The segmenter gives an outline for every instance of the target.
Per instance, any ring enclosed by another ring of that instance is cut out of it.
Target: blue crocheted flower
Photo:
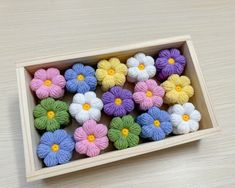
[[[156,107],[152,107],[145,113],[144,113],[137,117],[137,123],[142,126],[141,130],[141,134],[140,136],[144,138],[148,138],[152,140],[161,140],[165,138],[166,136],[167,135],[171,133],[173,129],[172,125],[170,121],[170,117],[168,113],[167,112]]]
[[[43,134],[41,138],[40,143],[37,147],[37,154],[39,158],[44,159],[44,161],[45,165],[49,167],[54,166],[58,164],[62,164],[66,163],[71,159],[75,144],[74,145],[74,141],[71,136],[64,130],[60,129],[53,132],[47,132]]]
[[[71,69],[66,70],[65,75],[64,75],[67,82],[66,83],[66,90],[72,93],[84,93],[89,91],[93,91],[96,89],[97,81],[96,77],[95,76],[95,71],[92,67],[88,66],[84,66],[83,64],[74,64]]]

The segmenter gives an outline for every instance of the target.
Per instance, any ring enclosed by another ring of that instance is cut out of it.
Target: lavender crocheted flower
[[[108,91],[103,94],[102,99],[102,100],[104,104],[104,112],[108,115],[119,116],[123,116],[130,112],[134,109],[134,103],[132,99],[132,94],[129,90],[121,88],[120,86],[114,86]]]
[[[179,53],[181,52],[177,49],[173,48],[173,49],[160,50],[159,56],[156,60],[155,65],[157,69],[157,79],[161,81],[163,81],[167,79],[170,75],[175,74],[181,75],[183,71],[186,64],[186,60],[184,56]]]

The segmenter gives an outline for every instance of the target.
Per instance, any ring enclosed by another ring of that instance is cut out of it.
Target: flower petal
[[[123,127],[128,128],[134,123],[134,120],[132,116],[131,115],[127,115],[122,117]]]
[[[133,98],[136,103],[140,103],[144,101],[146,98],[146,94],[143,92],[136,92],[133,94]]]
[[[128,143],[126,138],[124,138],[121,136],[114,142],[114,146],[118,149],[121,150],[122,149],[126,149],[128,147]]]
[[[122,104],[125,109],[127,112],[131,112],[134,108],[134,104],[133,100],[129,99],[124,99]]]
[[[60,75],[60,71],[56,68],[48,68],[46,72],[47,72],[47,79],[51,80],[58,75]]]
[[[136,58],[132,57],[128,59],[126,64],[127,64],[128,67],[137,67],[139,64],[139,62]]]
[[[47,117],[45,116],[41,116],[41,117],[34,119],[34,125],[37,129],[42,130],[46,129],[47,123]]]
[[[175,84],[167,80],[167,81],[164,82],[160,85],[163,87],[166,92],[168,92],[174,89],[175,89]]]
[[[67,151],[72,152],[74,149],[75,144],[73,139],[71,139],[73,138],[69,136],[63,140],[60,144],[60,149],[66,150]]]
[[[108,92],[103,93],[102,98],[103,103],[105,104],[109,103],[113,103],[115,99],[115,97],[112,93],[108,91]]]
[[[192,86],[186,86],[182,88],[182,91],[184,92],[189,96],[187,97],[192,97],[194,93],[194,90]]]
[[[74,133],[74,137],[75,141],[79,141],[86,140],[88,135],[83,128],[84,127],[80,127],[76,129]]]
[[[44,158],[50,153],[51,149],[49,145],[41,144],[40,143],[37,147],[37,154],[39,158]]]
[[[59,130],[54,131],[53,135],[54,139],[54,143],[59,144],[66,138],[69,136],[65,130],[61,129]]]
[[[161,97],[163,97],[165,93],[164,89],[160,86],[158,86],[151,88],[151,89],[153,93],[153,95]]]
[[[96,93],[92,91],[88,91],[90,92],[86,92],[84,95],[85,99],[85,102],[90,104],[91,101],[96,98]]]
[[[184,112],[189,115],[195,110],[195,108],[193,104],[191,103],[185,103],[184,105],[183,103]]]
[[[43,144],[51,146],[53,143],[54,145],[54,137],[52,132],[45,132],[42,136],[40,140],[40,143]]]
[[[67,71],[66,69],[64,76],[67,81],[70,80],[76,79],[78,74],[72,69],[68,69]]]
[[[161,70],[162,69],[169,64],[168,63],[167,60],[168,62],[168,58],[162,57],[160,57],[156,59],[156,63],[155,64],[157,68],[157,70]]]
[[[94,79],[95,72],[94,68],[90,66],[84,66],[84,69],[83,69],[86,76],[93,77]]]
[[[139,136],[135,135],[136,134],[129,133],[126,139],[127,139],[127,140],[129,147],[132,147],[138,145],[139,141]]]
[[[75,118],[79,124],[83,124],[84,122],[90,119],[90,117],[88,111],[82,110],[80,112],[75,115]]]
[[[107,148],[109,144],[109,140],[108,140],[107,136],[103,136],[105,137],[96,138],[94,141],[94,144],[101,150],[103,150]]]
[[[159,57],[164,57],[168,58],[172,55],[171,54],[169,50],[161,50],[159,53]]]
[[[89,91],[90,90],[90,86],[84,81],[77,81],[77,91],[75,92],[80,93],[85,93]]]
[[[132,67],[128,69],[128,76],[130,79],[131,80],[135,81],[140,71],[139,70],[137,67]]]
[[[153,127],[149,125],[146,125],[142,127],[141,130],[141,135],[139,135],[143,138],[152,138],[153,134]]]
[[[136,59],[140,62],[145,62],[146,61],[146,57],[144,53],[138,53],[133,57]]]
[[[74,95],[73,99],[73,103],[82,104],[86,103],[85,102],[85,98],[83,94],[78,93]]]
[[[188,102],[189,98],[189,96],[184,92],[180,92],[178,96],[178,100],[177,101],[179,104],[183,104],[187,102]]]
[[[59,163],[60,164],[64,164],[68,162],[69,162],[72,157],[72,153],[68,151],[61,149],[57,152],[57,159]]]
[[[96,72],[96,77],[98,81],[102,81],[107,75],[107,70],[101,69],[97,69]]]
[[[115,86],[116,82],[116,79],[113,78],[115,77],[108,75],[103,79],[102,84],[102,88],[105,92],[106,91],[110,88],[114,86]]]
[[[146,56],[145,59],[146,57],[145,64],[146,66],[153,65],[154,65],[154,59],[150,56]]]
[[[126,115],[127,112],[123,105],[118,105],[120,106],[115,105],[115,109],[113,115],[114,116],[121,116]]]
[[[103,106],[103,103],[101,99],[97,98],[93,98],[93,100],[92,98],[90,104],[92,108],[96,108],[97,109],[102,110]]]
[[[174,127],[177,127],[182,121],[182,116],[178,114],[174,113],[170,115],[171,122]]]
[[[194,132],[198,130],[199,128],[199,123],[198,122],[193,120],[189,120],[188,124],[189,122],[190,132]]]
[[[56,155],[58,154],[54,152],[50,152],[45,158],[44,161],[45,165],[49,167],[54,166],[58,164],[58,160]]]
[[[163,110],[161,110],[160,113],[159,120],[162,122],[166,121],[170,121],[170,115],[168,114],[169,113]]]
[[[111,88],[110,91],[115,97],[120,97],[122,93],[122,89],[123,91],[122,87],[118,86],[115,86]]]
[[[176,134],[185,134],[190,132],[190,127],[188,123],[189,122],[185,122],[183,121],[177,126],[173,126],[173,133]]]
[[[123,86],[126,80],[126,78],[124,74],[120,73],[116,73],[113,77],[116,85]]]
[[[132,99],[133,97],[132,96],[132,92],[130,90],[126,89],[122,89],[121,96],[119,96],[123,99]]]
[[[86,155],[87,153],[87,156],[92,157],[96,156],[100,154],[100,150],[94,143],[90,143],[89,145],[88,143],[87,151]]]
[[[179,96],[179,92],[175,91],[177,90],[173,90],[168,92],[165,94],[164,101],[164,103],[171,104],[177,103],[178,101]]]
[[[190,119],[191,119],[198,122],[199,121],[201,120],[201,115],[199,111],[195,110],[190,114]]]
[[[144,82],[138,82],[135,86],[134,90],[136,91],[134,92],[146,92],[148,89],[147,84]]]
[[[147,110],[153,106],[153,100],[150,98],[145,97],[147,98],[142,102],[140,104],[140,109],[145,110]]]
[[[152,137],[153,141],[154,139],[155,141],[164,139],[166,135],[165,134],[163,130],[159,127],[155,127]]]
[[[78,64],[74,64],[72,67],[73,70],[78,74],[79,74],[83,73],[84,65],[80,63],[76,63]]]
[[[93,76],[86,76],[85,81],[89,86],[90,88],[90,90],[94,91],[96,89],[97,81],[95,77]]]
[[[39,103],[34,109],[33,112],[34,117],[37,118],[44,116],[46,116],[47,112]]]
[[[84,131],[88,134],[86,135],[93,134],[94,134],[95,131],[97,126],[96,121],[92,120],[87,120],[89,121],[84,122],[83,127]]]
[[[88,140],[83,140],[79,142],[76,142],[75,147],[76,152],[80,154],[86,154],[87,153],[87,149],[89,144]]]
[[[108,134],[108,136],[110,141],[114,142],[118,139],[120,139],[118,138],[122,135],[121,134],[120,130],[119,130],[113,128],[109,129]]]
[[[161,110],[160,109],[156,107],[153,107],[149,109],[148,112],[148,113],[152,118],[154,120],[158,120],[161,114]],[[153,121],[150,123],[151,125]]]
[[[92,119],[96,121],[100,121],[101,113],[101,111],[95,108],[91,108],[88,112],[89,112],[89,116],[91,120]]]
[[[121,118],[120,117],[116,117],[112,119],[110,124],[110,128],[112,128],[120,130],[123,128],[123,122]]]
[[[49,87],[47,87],[43,85],[38,89],[36,90],[36,94],[39,99],[43,99],[49,97],[49,93],[50,95],[49,91]]]
[[[163,101],[162,97],[157,96],[153,96],[152,99],[154,106],[161,107],[163,103]]]
[[[55,102],[56,101],[52,98],[47,98],[43,100],[39,103],[43,106],[41,107],[45,108],[47,110],[52,110],[53,108],[53,106]]]
[[[127,73],[127,68],[125,64],[120,64],[116,66],[115,69],[116,72],[121,74],[126,75]]]
[[[73,118],[74,117],[77,115],[75,114],[78,114],[81,110],[82,112],[82,105],[81,104],[73,103],[69,106],[69,112]]]
[[[142,73],[138,74],[137,79],[139,81],[145,81],[149,79],[149,73],[148,75],[147,71],[142,71],[140,72]]]
[[[184,66],[185,66],[186,62],[186,60],[184,56],[182,55],[181,55],[175,58],[175,60],[176,62]]]
[[[68,125],[70,121],[69,115],[67,111],[58,111],[57,113],[56,111],[55,119],[62,125]]]
[[[178,49],[174,48],[170,50],[171,57],[175,58],[179,56],[180,55],[180,51]]]
[[[185,112],[183,106],[179,104],[176,104],[174,105],[172,111],[173,109],[173,113],[175,113],[179,115],[183,115]]]
[[[47,79],[47,75],[46,70],[42,69],[37,70],[34,74],[34,78],[39,79],[43,81]]]
[[[100,62],[99,60],[97,67],[98,69],[96,70],[102,69],[107,70],[111,68],[111,63],[109,61],[105,60],[101,60]]]
[[[49,93],[50,91],[50,96],[54,98],[59,98],[63,96],[64,94],[64,90],[60,87],[56,85],[55,86],[54,84],[50,86],[50,90]]]
[[[34,78],[34,79],[31,80],[30,84],[30,88],[34,91],[35,91],[40,88],[43,84],[43,81],[39,79]]]
[[[78,87],[78,83],[76,79],[70,79],[72,80],[68,80],[66,83],[66,88],[69,92],[74,93],[76,92]]]
[[[62,88],[64,88],[66,84],[65,78],[61,75],[58,75],[52,78],[52,82],[53,84],[61,87]]]
[[[154,119],[147,113],[145,113],[141,114],[140,116],[138,116],[136,120],[139,125],[143,126],[147,126],[153,123]]]
[[[134,123],[129,126],[129,130],[132,134],[139,135],[141,131],[141,128],[139,124],[135,123]]]
[[[106,136],[108,131],[107,126],[106,126],[102,124],[97,124],[95,130],[94,129],[94,134],[96,138],[101,138],[105,136]]]
[[[150,78],[154,77],[156,73],[156,69],[155,66],[146,66],[145,70],[146,70],[147,73],[149,78]]]
[[[68,106],[66,102],[60,101],[56,100],[58,101],[54,101],[56,102],[51,106],[53,106],[53,110],[56,111],[68,111]]]
[[[46,129],[48,131],[54,131],[60,128],[60,126],[59,122],[54,119],[52,119],[48,120],[50,119],[47,120]]]
[[[105,104],[104,107],[104,111],[106,114],[111,116],[111,114],[112,116],[114,112],[116,108],[115,109],[115,104],[113,103],[107,103],[109,104]]]
[[[171,122],[161,122],[161,125],[160,126],[162,130],[163,130],[166,135],[170,134],[173,130],[173,128]]]

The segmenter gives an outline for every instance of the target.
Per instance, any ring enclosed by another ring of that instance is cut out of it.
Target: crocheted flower
[[[134,103],[132,99],[132,94],[129,90],[125,89],[123,89],[119,86],[115,86],[111,88],[110,91],[106,92],[102,95],[102,100],[104,104],[104,111],[107,115],[120,116],[126,115],[127,113],[131,112],[134,108]]]
[[[154,76],[155,76],[156,72],[156,69],[154,65],[154,60],[151,56],[147,56],[143,53],[138,53],[133,57],[132,57],[127,60],[128,74],[128,81],[132,82],[141,81],[145,81]]]
[[[73,102],[71,104],[69,108],[69,111],[72,117],[74,117],[79,124],[83,124],[86,121],[92,119],[96,121],[99,121],[101,116],[101,111],[103,107],[103,104],[101,99],[97,98],[95,93],[91,91],[89,92],[87,92],[84,94],[77,93],[73,98]]]
[[[170,117],[168,113],[167,112],[156,107],[153,107],[149,109],[148,112],[144,113],[137,117],[137,124],[138,122],[141,126],[141,134],[140,136],[144,138],[148,138],[152,140],[161,140],[165,138],[166,136],[172,132],[172,125],[170,121]]]
[[[33,114],[35,119],[34,120],[34,124],[37,129],[42,130],[50,131],[54,131],[60,128],[61,125],[68,125],[70,121],[68,110],[68,106],[65,102],[57,100],[56,102],[53,98],[45,98],[47,99],[43,99],[34,109]]]
[[[161,85],[165,90],[166,93],[164,99],[164,103],[170,104],[174,104],[177,103],[182,104],[188,102],[189,98],[193,96],[194,92],[194,90],[192,86],[190,84],[190,80],[188,77],[184,76],[180,76],[176,74],[172,74],[165,82],[164,81]]]
[[[110,141],[114,142],[114,144],[115,148],[120,149],[124,149],[130,147],[136,146],[139,142],[139,135],[141,131],[141,128],[139,124],[135,123],[133,118],[131,115],[128,115],[124,116],[122,118],[118,117],[113,118],[110,124],[110,128],[108,132],[108,136],[110,140]]]
[[[96,71],[96,76],[99,83],[100,84],[102,85],[102,89],[105,91],[106,91],[110,88],[116,85],[121,86],[123,86],[126,80],[127,70],[127,68],[125,64],[122,64],[118,58],[112,58],[108,60],[103,60],[99,61],[97,67],[98,67]]]
[[[31,80],[30,85],[31,90],[35,91],[38,98],[41,99],[48,98],[46,97],[58,98],[62,97],[64,94],[64,89],[66,82],[63,76],[61,75],[59,70],[55,68],[50,68],[46,70],[42,69],[37,70],[34,74],[34,78]]]
[[[90,66],[85,66],[82,64],[74,64],[71,69],[66,70],[65,74],[66,84],[66,88],[69,92],[74,93],[84,93],[89,91],[93,91],[96,89],[97,81],[95,75],[95,70]]]
[[[201,119],[201,115],[199,111],[197,111],[192,103],[186,103],[182,105],[178,104],[176,104],[168,109],[169,114],[170,112],[170,117],[173,127],[173,133],[176,134],[183,134],[196,131],[199,129],[199,122]]]
[[[69,162],[69,161],[72,157],[72,153],[74,149],[74,142],[70,135],[64,130],[59,129],[61,130],[57,130],[54,132],[47,132],[42,135],[39,145],[37,147],[37,154],[39,158],[44,159],[43,162],[44,160],[45,165],[49,167],[54,166],[59,164],[63,164]]]
[[[159,56],[156,60],[156,61],[155,65],[158,71],[157,75],[157,79],[161,81],[162,81],[168,78],[170,75],[175,74],[181,75],[183,71],[186,64],[186,60],[184,56],[179,53],[181,52],[177,49],[173,48],[174,49],[161,50],[159,54]]]
[[[74,138],[76,142],[75,148],[77,152],[81,154],[85,154],[90,157],[93,157],[99,155],[101,150],[107,149],[109,142],[107,135],[107,128],[106,126],[102,124],[98,124],[93,120],[87,120],[83,125],[83,126],[76,129],[74,134]]]
[[[140,109],[145,110],[146,110],[154,106],[160,107],[163,103],[163,97],[165,92],[163,88],[157,84],[155,80],[150,79],[150,80],[139,82],[136,85],[134,89],[134,91],[133,98],[136,103],[140,105]]]

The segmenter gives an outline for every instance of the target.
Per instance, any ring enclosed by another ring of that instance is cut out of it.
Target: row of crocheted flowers
[[[139,53],[132,57],[127,60],[126,64],[121,63],[118,58],[112,58],[108,60],[102,60],[98,62],[96,71],[90,66],[85,66],[82,64],[77,64],[73,65],[71,69],[66,70],[64,76],[61,75],[59,70],[55,68],[44,69],[40,69],[35,72],[34,77],[30,84],[31,89],[34,91],[39,99],[43,99],[48,97],[57,98],[55,99],[62,97],[64,94],[64,89],[66,86],[67,91],[71,93],[84,93],[89,91],[93,91],[96,89],[97,83],[100,84],[103,91],[107,91],[109,89],[114,86],[123,86],[126,80],[126,75],[129,82],[145,81],[156,76],[159,81],[163,81],[167,79],[170,75],[175,74],[181,75],[184,69],[186,62],[185,57],[181,55],[178,49],[169,49],[160,51],[155,63],[153,58],[142,53]]]
[[[118,149],[123,149],[135,146],[139,143],[139,137],[151,140],[161,140],[171,133],[178,134],[182,134],[192,132],[198,130],[201,117],[200,113],[196,110],[192,103],[186,103],[182,105],[176,104],[168,109],[168,112],[155,107],[150,108],[148,111],[140,115],[135,119],[130,115],[126,115],[122,117],[116,117],[111,120],[108,130],[107,125],[98,124],[93,120],[86,120],[83,125],[75,130],[73,138],[64,130],[60,129],[53,132],[48,132],[44,133],[37,148],[37,153],[39,157],[43,159],[46,166],[54,166],[54,165],[67,163],[72,157],[73,150],[75,149],[77,153],[86,155],[92,157],[99,155],[101,151],[107,148],[109,144],[109,140],[114,143],[114,147]]]

